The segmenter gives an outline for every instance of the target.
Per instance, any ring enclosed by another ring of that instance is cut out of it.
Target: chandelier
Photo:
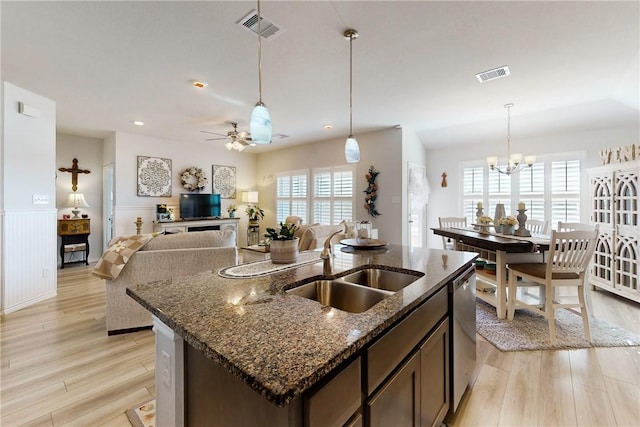
[[[486,158],[487,163],[491,170],[495,170],[500,173],[507,175],[518,173],[524,168],[522,161],[523,155],[520,153],[511,154],[510,124],[511,110],[514,104],[512,103],[508,103],[503,106],[508,110],[507,139],[507,156],[508,160],[506,166],[502,167],[498,166],[498,156],[490,156]],[[527,168],[530,167],[535,163],[536,157],[533,155],[526,155],[524,157]]]

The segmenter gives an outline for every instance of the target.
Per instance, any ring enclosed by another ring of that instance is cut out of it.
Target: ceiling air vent
[[[510,72],[508,66],[504,66],[497,68],[476,74],[476,77],[480,83],[495,79],[508,76],[510,75]]]
[[[263,15],[261,17],[260,31],[261,29],[261,36],[265,39],[270,39],[277,35],[281,30],[281,29]],[[258,30],[258,15],[256,10],[253,10],[244,17],[236,23],[240,25],[254,34],[257,34]]]

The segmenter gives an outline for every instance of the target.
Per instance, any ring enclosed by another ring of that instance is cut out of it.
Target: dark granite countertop
[[[477,256],[470,253],[406,247],[391,245],[382,249],[356,251],[337,244],[335,248],[334,272],[337,277],[367,267],[415,270],[426,274],[409,286],[386,298],[365,312],[356,314],[330,308],[308,299],[284,293],[286,289],[322,277],[322,262],[308,264],[262,277],[233,279],[221,277],[216,271],[146,284],[127,289],[127,293],[182,337],[189,344],[223,366],[274,404],[282,406],[305,391],[414,308],[444,286]]]

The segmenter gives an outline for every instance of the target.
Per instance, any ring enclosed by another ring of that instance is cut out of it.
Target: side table
[[[270,254],[266,246],[262,245],[252,245],[248,246],[242,247],[242,263],[245,263],[259,261],[270,259]]]
[[[61,269],[64,269],[65,264],[80,263],[88,265],[89,245],[88,239],[90,234],[90,218],[77,219],[58,220],[57,234],[61,237],[60,253],[61,261]],[[78,252],[83,252],[83,260],[65,262],[65,254],[72,254]]]

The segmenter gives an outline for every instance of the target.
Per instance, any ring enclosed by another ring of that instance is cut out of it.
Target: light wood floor
[[[123,412],[154,397],[154,337],[151,331],[108,337],[105,331],[104,283],[90,274],[90,267],[76,266],[58,271],[58,296],[2,318],[0,325],[0,426],[38,426],[65,425],[88,426],[130,426]],[[463,399],[457,415],[448,422],[452,426],[640,426],[640,347],[604,348],[564,351],[500,352],[478,335],[478,363],[472,386]],[[594,315],[640,335],[640,305],[600,291],[591,293]]]

